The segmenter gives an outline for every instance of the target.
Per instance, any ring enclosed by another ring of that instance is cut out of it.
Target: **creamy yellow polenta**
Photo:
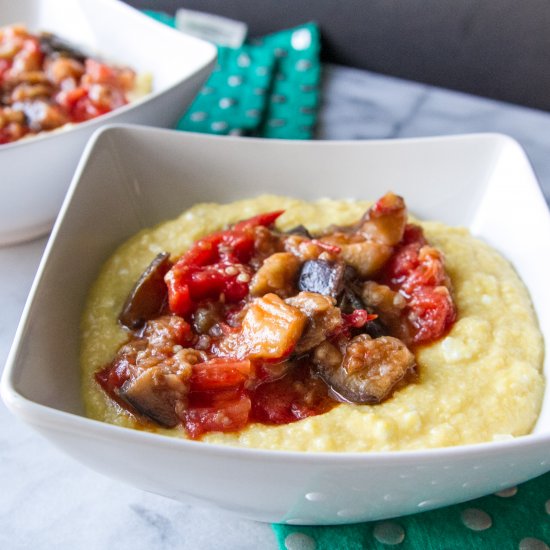
[[[458,320],[448,335],[437,343],[417,350],[420,380],[402,389],[386,402],[376,406],[340,404],[328,413],[283,426],[249,425],[246,429],[234,434],[210,433],[202,441],[248,447],[308,451],[371,451],[419,449],[489,441],[526,434],[532,430],[540,410],[544,388],[542,371],[543,342],[528,293],[511,265],[495,251],[462,228],[452,228],[436,222],[422,222],[428,241],[444,252],[458,310]],[[200,204],[183,213],[179,218],[141,232],[120,247],[104,266],[90,293],[82,324],[82,365],[83,397],[89,417],[119,425],[141,428],[129,414],[110,400],[95,382],[93,373],[109,362],[127,336],[117,323],[118,314],[134,282],[156,254],[165,250],[177,257],[198,238],[238,220],[266,211],[286,209],[277,226],[286,229],[302,223],[314,232],[332,224],[348,224],[357,220],[367,207],[368,203],[324,200],[312,203],[277,196],[263,196],[226,205]],[[162,433],[186,437],[182,429],[158,430]]]

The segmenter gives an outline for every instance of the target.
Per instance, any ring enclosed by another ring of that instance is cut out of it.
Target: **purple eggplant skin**
[[[132,330],[136,330],[142,327],[147,321],[160,315],[166,305],[168,293],[164,277],[172,265],[170,258],[170,254],[166,252],[162,252],[156,256],[140,277],[129,294],[125,303],[119,316],[119,322],[124,326]]]
[[[39,36],[39,40],[42,51],[47,55],[72,58],[83,63],[86,59],[92,55],[86,53],[71,43],[52,33],[42,32]]]
[[[314,292],[338,299],[338,307],[345,313],[350,313],[358,309],[367,309],[355,289],[354,284],[358,276],[356,271],[352,267],[340,262],[332,262],[318,259],[305,261],[299,274],[298,287],[300,291]],[[366,324],[361,330],[374,338],[389,334],[387,329],[378,318]]]
[[[294,227],[285,232],[286,234],[291,235],[298,235],[306,238],[311,239],[313,238],[309,231],[308,230],[304,225],[298,225]]]
[[[320,294],[337,298],[343,290],[344,286],[345,264],[342,262],[333,262],[317,259],[315,260],[309,260],[305,261],[299,274],[298,287],[300,291],[314,292]]]
[[[175,404],[178,398],[186,398],[187,387],[180,392],[174,390],[168,381],[170,374],[164,373],[162,367],[153,367],[148,369],[135,379],[129,380],[119,389],[120,397],[132,406],[137,412],[165,428],[173,428],[180,422],[175,409]]]

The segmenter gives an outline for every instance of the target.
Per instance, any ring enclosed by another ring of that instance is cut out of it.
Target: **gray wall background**
[[[550,111],[550,0],[267,0],[125,0],[130,4],[141,9],[162,10],[173,14],[179,6],[222,15],[248,22],[250,36],[257,36],[313,20],[320,24],[323,40],[323,57],[325,61],[364,69]]]

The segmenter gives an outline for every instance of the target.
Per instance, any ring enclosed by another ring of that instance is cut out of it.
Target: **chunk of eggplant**
[[[39,37],[40,44],[42,51],[48,55],[57,55],[72,58],[84,62],[86,58],[92,56],[88,53],[86,53],[73,44],[54,34],[46,32],[42,32]]]
[[[313,361],[317,368],[318,374],[327,384],[335,395],[343,401],[360,404],[377,404],[389,397],[396,386],[409,373],[413,373],[415,366],[415,358],[408,348],[398,339],[388,336],[372,339],[364,333],[352,339],[347,345],[343,353],[335,346],[326,340],[314,350]]]
[[[119,316],[119,322],[123,325],[133,330],[141,328],[147,321],[160,315],[167,301],[167,289],[164,279],[164,277],[172,265],[169,259],[169,253],[164,252],[157,255],[138,280],[129,295],[125,303]]]
[[[327,339],[327,337],[343,324],[340,310],[335,305],[335,299],[317,293],[301,292],[295,296],[286,300],[286,303],[298,309],[306,315],[308,321],[305,329],[294,350],[295,354],[300,355],[308,352]]]
[[[300,291],[313,292],[327,296],[337,298],[343,290],[344,285],[346,265],[342,262],[333,262],[317,259],[305,261],[300,272],[298,282],[298,287]]]
[[[119,390],[120,397],[126,401],[141,414],[164,427],[171,428],[181,422],[176,412],[176,402],[181,401],[186,402],[189,389],[189,385],[183,377],[169,371],[161,366],[147,369],[137,377],[126,382]]]
[[[313,238],[309,231],[308,230],[304,225],[298,225],[286,231],[286,234],[291,235],[297,235],[311,239]]]

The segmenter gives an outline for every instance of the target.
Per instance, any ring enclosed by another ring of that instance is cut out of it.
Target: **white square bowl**
[[[71,42],[116,64],[128,65],[140,73],[151,74],[153,91],[139,100],[98,118],[61,130],[42,134],[35,137],[0,146],[0,165],[2,169],[0,180],[0,246],[33,238],[51,229],[87,140],[97,128],[108,123],[138,123],[161,127],[173,127],[212,70],[216,57],[216,48],[210,44],[171,29],[117,0],[0,0],[0,26],[16,23],[25,23],[31,32],[47,31],[55,33]]]
[[[97,133],[86,149],[55,227],[24,312],[2,380],[2,396],[11,410],[59,447],[91,468],[140,488],[186,502],[214,505],[255,520],[312,524],[346,523],[397,516],[468,500],[513,485],[550,470],[550,391],[547,387],[542,411],[534,433],[513,440],[422,451],[362,453],[307,453],[233,448],[177,439],[104,424],[84,417],[80,395],[79,364],[79,323],[87,293],[102,264],[120,243],[141,229],[173,217],[197,201],[228,201],[269,192],[311,199],[321,197],[371,199],[390,189],[405,196],[414,215],[466,226],[505,254],[514,264],[530,290],[546,342],[550,341],[550,264],[540,259],[550,257],[550,215],[526,157],[516,141],[501,135],[480,135],[369,142],[296,142],[208,136],[129,126],[115,126]]]

